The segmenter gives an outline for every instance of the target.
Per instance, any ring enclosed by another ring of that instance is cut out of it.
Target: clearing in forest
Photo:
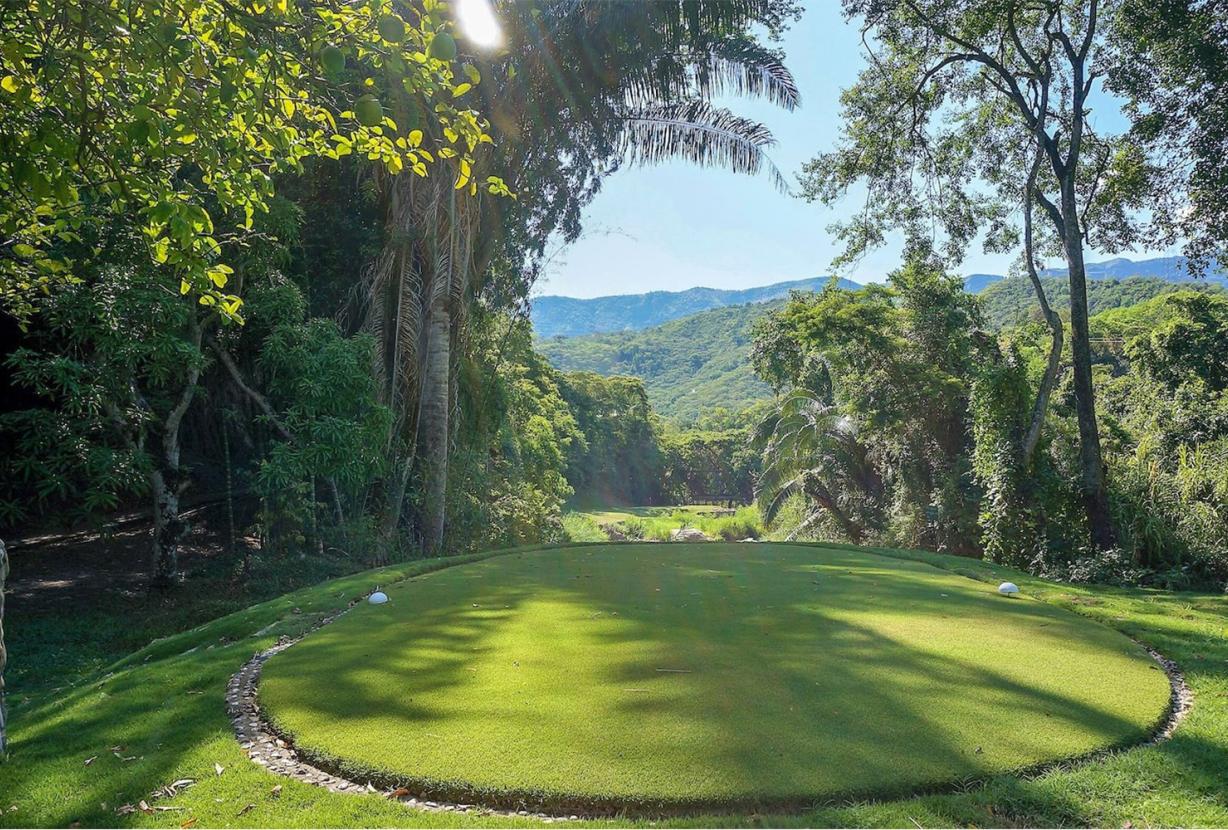
[[[1141,648],[1117,632],[1050,604],[998,595],[994,587],[922,564],[853,549],[777,544],[589,545],[506,555],[421,576],[388,588],[389,604],[363,605],[268,662],[261,685],[262,708],[307,754],[385,783],[400,782],[437,797],[574,809],[629,810],[803,805],[845,794],[890,794],[1043,763],[1142,739],[1161,719],[1170,693],[1167,678]]]

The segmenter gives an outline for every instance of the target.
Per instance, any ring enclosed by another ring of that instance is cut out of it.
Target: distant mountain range
[[[666,418],[686,423],[719,406],[737,412],[772,395],[769,388],[755,376],[750,364],[753,326],[760,318],[782,307],[790,290],[814,290],[826,284],[826,278],[777,284],[757,290],[778,293],[778,297],[707,309],[640,330],[626,330],[539,339],[537,347],[558,369],[592,371],[606,375],[632,375],[642,378],[654,409]],[[1159,295],[1189,287],[1215,292],[1228,290],[1228,280],[1221,273],[1192,286],[1181,261],[1172,258],[1123,265],[1121,260],[1089,265],[1089,303],[1092,314],[1133,305]],[[995,328],[1016,325],[1040,318],[1030,280],[1020,277],[1003,278],[997,275],[979,274],[965,278],[965,290],[980,294],[987,324]],[[1068,289],[1064,272],[1053,268],[1042,278],[1049,301],[1060,309],[1068,304]],[[579,315],[586,313],[590,302],[607,311],[607,320],[615,317],[602,300],[576,300]],[[625,304],[652,296],[677,297],[692,292],[656,293],[617,298]],[[1134,268],[1145,269],[1150,276],[1116,277]],[[842,287],[859,288],[858,284],[843,280]]]
[[[1118,258],[1096,263],[1086,263],[1085,268],[1089,280],[1125,280],[1135,277],[1144,277],[1160,279],[1172,283],[1181,283],[1195,281],[1188,271],[1185,257],[1175,256],[1136,261],[1125,258]],[[1003,275],[987,274],[971,274],[964,279],[965,291],[979,294],[990,286],[1007,279]],[[1199,282],[1217,283],[1228,287],[1228,276],[1219,268],[1210,270]],[[1045,268],[1038,273],[1042,277],[1067,277],[1068,268]]]
[[[531,315],[536,335],[540,338],[641,330],[709,309],[765,302],[786,297],[793,291],[818,291],[830,281],[831,277],[815,277],[738,290],[726,290],[698,287],[676,292],[664,291],[583,299],[549,295],[533,298]],[[839,279],[840,286],[856,290],[860,285],[849,280]]]
[[[675,292],[660,291],[585,299],[548,295],[534,298],[531,315],[536,335],[542,339],[612,332],[639,331],[706,310],[766,302],[787,297],[791,291],[819,291],[832,278],[820,276],[740,290],[724,290],[699,287]],[[1138,261],[1121,258],[1086,264],[1089,280],[1122,279],[1138,276],[1155,278],[1174,283],[1191,281],[1183,257],[1165,257]],[[964,279],[965,290],[978,294],[1007,278],[1002,275],[977,273]],[[1207,281],[1228,286],[1228,275],[1219,270],[1207,276]],[[1042,270],[1042,276],[1057,277],[1067,275],[1063,267]],[[842,288],[856,289],[861,287],[858,283],[842,278],[837,281]]]

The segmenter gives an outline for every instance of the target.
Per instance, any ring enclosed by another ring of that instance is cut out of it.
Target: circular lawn
[[[856,550],[781,544],[647,544],[576,547],[509,554],[445,569],[388,587],[389,603],[361,606],[267,662],[260,688],[261,708],[307,754],[366,780],[403,785],[428,797],[573,810],[648,810],[801,806],[834,797],[888,795],[1065,758],[1142,739],[1162,718],[1170,694],[1166,676],[1139,646],[1112,630],[1049,604],[998,595],[994,587],[919,563]]]

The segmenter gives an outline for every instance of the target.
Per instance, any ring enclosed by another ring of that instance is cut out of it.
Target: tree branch
[[[293,435],[280,419],[271,405],[264,396],[249,386],[245,381],[240,371],[228,353],[215,341],[211,341],[210,346],[219,359],[220,363],[226,368],[232,380],[239,389],[259,408],[276,430],[284,439],[293,443],[295,440]]]

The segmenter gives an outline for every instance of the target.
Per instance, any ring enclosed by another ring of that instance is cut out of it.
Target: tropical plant
[[[833,520],[843,535],[856,544],[863,542],[867,535],[882,529],[881,502],[883,495],[883,483],[869,457],[869,450],[858,438],[854,421],[833,404],[809,389],[797,388],[782,399],[776,410],[758,426],[753,442],[762,454],[761,470],[756,489],[756,497],[764,523],[771,523],[787,500],[798,493],[804,497],[809,508],[802,521],[788,533],[790,539],[810,529],[826,516]]]
[[[876,284],[854,292],[831,285],[818,295],[800,296],[759,325],[752,357],[758,374],[778,389],[806,388],[838,408],[834,411],[851,419],[859,442],[868,448],[887,490],[890,541],[898,545],[931,547],[971,554],[976,495],[968,477],[968,381],[979,320],[975,299],[963,292],[960,281],[942,273],[928,260],[914,260],[890,275],[890,288]]]
[[[709,99],[726,91],[763,96],[791,109],[799,100],[792,79],[775,54],[758,45],[748,31],[756,23],[782,26],[789,4],[767,0],[724,0],[697,5],[688,13],[678,4],[561,2],[502,6],[505,54],[494,62],[463,43],[470,77],[486,79],[479,91],[498,146],[495,154],[480,172],[465,170],[465,181],[477,196],[476,183],[488,170],[502,171],[517,197],[494,206],[480,199],[458,200],[455,188],[388,177],[377,178],[383,214],[384,248],[365,278],[357,311],[365,327],[375,335],[379,352],[376,364],[384,401],[394,411],[394,422],[387,444],[394,459],[384,526],[389,537],[402,524],[408,484],[414,474],[425,492],[417,526],[425,551],[441,551],[445,538],[449,452],[455,428],[456,372],[464,359],[465,321],[479,296],[521,301],[535,276],[548,239],[557,232],[569,241],[579,233],[579,210],[596,191],[602,178],[623,162],[650,163],[677,157],[752,173],[766,164],[763,152],[771,137],[762,126],[710,105]],[[398,105],[410,113],[418,107],[413,98]]]

